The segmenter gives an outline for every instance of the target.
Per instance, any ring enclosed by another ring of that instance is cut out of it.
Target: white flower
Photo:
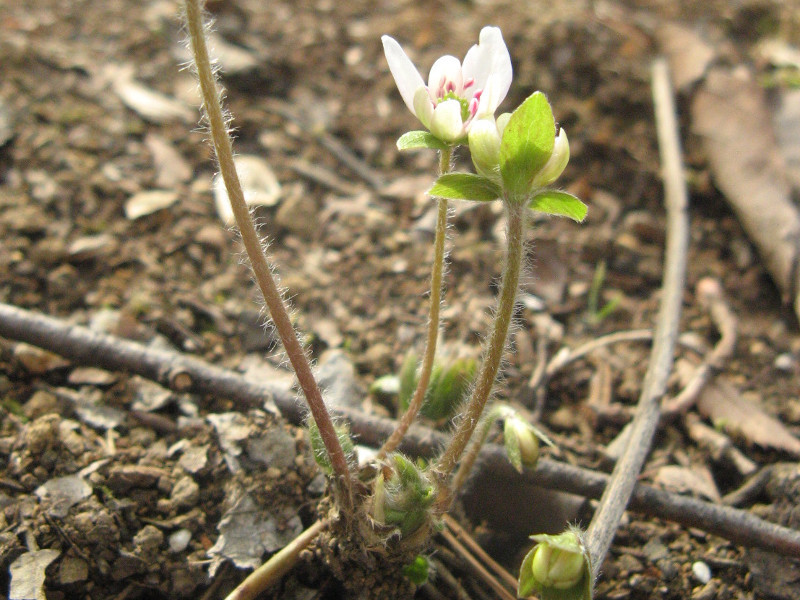
[[[397,41],[384,34],[382,40],[388,64],[403,99],[409,109],[433,135],[445,142],[454,143],[463,141],[468,132],[472,122],[493,115],[498,106],[506,96],[512,79],[512,69],[510,56],[498,27],[484,27],[480,32],[478,44],[471,47],[464,59],[463,64],[455,57],[447,55],[438,58],[431,68],[427,87],[422,77]]]

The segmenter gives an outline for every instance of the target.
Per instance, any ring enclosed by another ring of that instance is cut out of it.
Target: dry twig
[[[150,379],[176,391],[227,398],[240,407],[261,406],[273,402],[287,420],[295,424],[303,423],[305,412],[292,393],[275,395],[265,386],[251,381],[238,374],[185,355],[146,347],[138,343],[91,331],[84,327],[69,324],[57,319],[0,303],[0,336],[32,344],[64,356],[77,366],[93,366],[115,371],[126,371]],[[716,505],[639,484],[634,488],[630,508],[644,514],[670,520],[688,527],[696,527],[743,545],[761,548],[800,558],[800,532],[767,522],[744,511]],[[488,443],[481,452],[478,468],[488,469],[501,485],[506,481],[518,483],[520,479],[540,486],[598,499],[609,480],[605,474],[545,459],[540,460],[535,471],[527,471],[521,475],[508,462],[504,448]],[[337,413],[350,422],[352,430],[363,444],[378,448],[396,427],[396,421],[368,415],[351,409],[340,409]],[[399,449],[412,456],[431,457],[436,455],[446,440],[444,435],[420,426],[412,426]]]
[[[667,234],[665,268],[661,303],[651,357],[626,450],[616,464],[609,483],[587,532],[586,543],[593,563],[594,575],[598,574],[624,511],[628,503],[649,450],[660,416],[660,400],[664,393],[673,360],[673,353],[678,333],[678,326],[685,279],[686,259],[689,235],[687,208],[688,203],[673,99],[668,77],[667,65],[665,59],[658,59],[653,66],[653,92],[659,141],[662,155],[667,213]]]

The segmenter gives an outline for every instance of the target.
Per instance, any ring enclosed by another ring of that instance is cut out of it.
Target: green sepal
[[[427,558],[421,555],[417,555],[409,564],[405,565],[402,569],[403,574],[413,583],[417,585],[423,585],[428,581],[429,571],[429,563]]]
[[[566,192],[554,190],[543,190],[535,195],[531,200],[528,206],[533,210],[556,216],[564,216],[572,219],[578,222],[582,222],[585,218],[588,212],[588,207],[580,199],[573,195]]]
[[[512,114],[504,130],[501,142],[499,162],[501,175],[505,190],[511,198],[525,198],[529,194],[532,179],[548,161],[553,152],[555,139],[555,123],[551,107],[544,94],[536,91],[524,101]]]
[[[517,598],[523,598],[532,595],[536,590],[536,582],[533,575],[532,564],[536,548],[535,545],[525,556],[520,567],[520,574],[518,584]]]
[[[428,195],[453,200],[484,201],[491,201],[501,197],[502,191],[499,185],[491,180],[480,175],[468,173],[449,173],[439,177],[434,184],[428,191]]]
[[[315,461],[327,475],[333,475],[333,467],[328,453],[316,423],[310,418],[307,423],[311,445],[312,454]],[[347,425],[335,425],[336,434],[343,451],[348,462],[352,466],[355,461],[355,447]]]
[[[428,148],[426,149],[447,150],[450,146],[429,132],[420,130],[415,130],[403,134],[397,141],[397,148],[401,151]]]

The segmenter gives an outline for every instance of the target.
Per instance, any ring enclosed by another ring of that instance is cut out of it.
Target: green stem
[[[440,311],[441,303],[448,207],[447,199],[439,198],[431,279],[431,290],[429,316],[425,351],[422,362],[422,366],[416,389],[407,409],[403,415],[396,428],[378,452],[377,458],[381,459],[397,448],[412,423],[416,417],[424,401],[433,368],[439,329]],[[448,147],[440,152],[439,175],[449,172],[451,167],[452,148]]]
[[[469,445],[463,458],[460,463],[453,480],[451,488],[453,493],[456,493],[462,486],[473,467],[482,447],[485,443],[492,426],[496,420],[502,416],[507,407],[503,406],[495,406],[490,412],[482,416],[474,434],[474,438]]]
[[[524,229],[524,218],[525,204],[505,201],[507,217],[507,245],[506,258],[501,287],[491,333],[484,349],[484,357],[471,398],[444,453],[438,460],[433,469],[437,476],[439,488],[438,508],[445,512],[449,506],[452,496],[447,479],[454,469],[480,420],[494,384],[505,348],[506,338],[513,314],[522,262]]]
[[[330,458],[333,469],[346,493],[343,501],[348,502],[351,484],[350,472],[344,452],[338,440],[332,420],[327,410],[307,357],[298,339],[283,301],[249,212],[233,161],[232,144],[221,107],[219,90],[211,68],[203,27],[199,0],[185,0],[186,16],[190,39],[207,118],[216,155],[242,241],[252,265],[253,271],[276,329],[297,377]]]

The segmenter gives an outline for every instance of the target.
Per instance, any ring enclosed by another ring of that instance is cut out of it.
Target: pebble
[[[702,561],[697,561],[692,564],[692,571],[694,576],[700,583],[705,584],[710,581],[712,576],[710,566],[709,568],[708,564]]]
[[[176,509],[191,508],[197,504],[199,497],[199,485],[189,476],[182,476],[175,484],[170,495],[170,499]]]
[[[191,531],[187,529],[181,529],[172,533],[168,538],[168,542],[170,549],[173,553],[179,553],[185,550],[188,546],[191,539]]]
[[[789,373],[793,371],[797,363],[791,353],[782,353],[776,357],[774,361],[774,365],[775,369]]]

